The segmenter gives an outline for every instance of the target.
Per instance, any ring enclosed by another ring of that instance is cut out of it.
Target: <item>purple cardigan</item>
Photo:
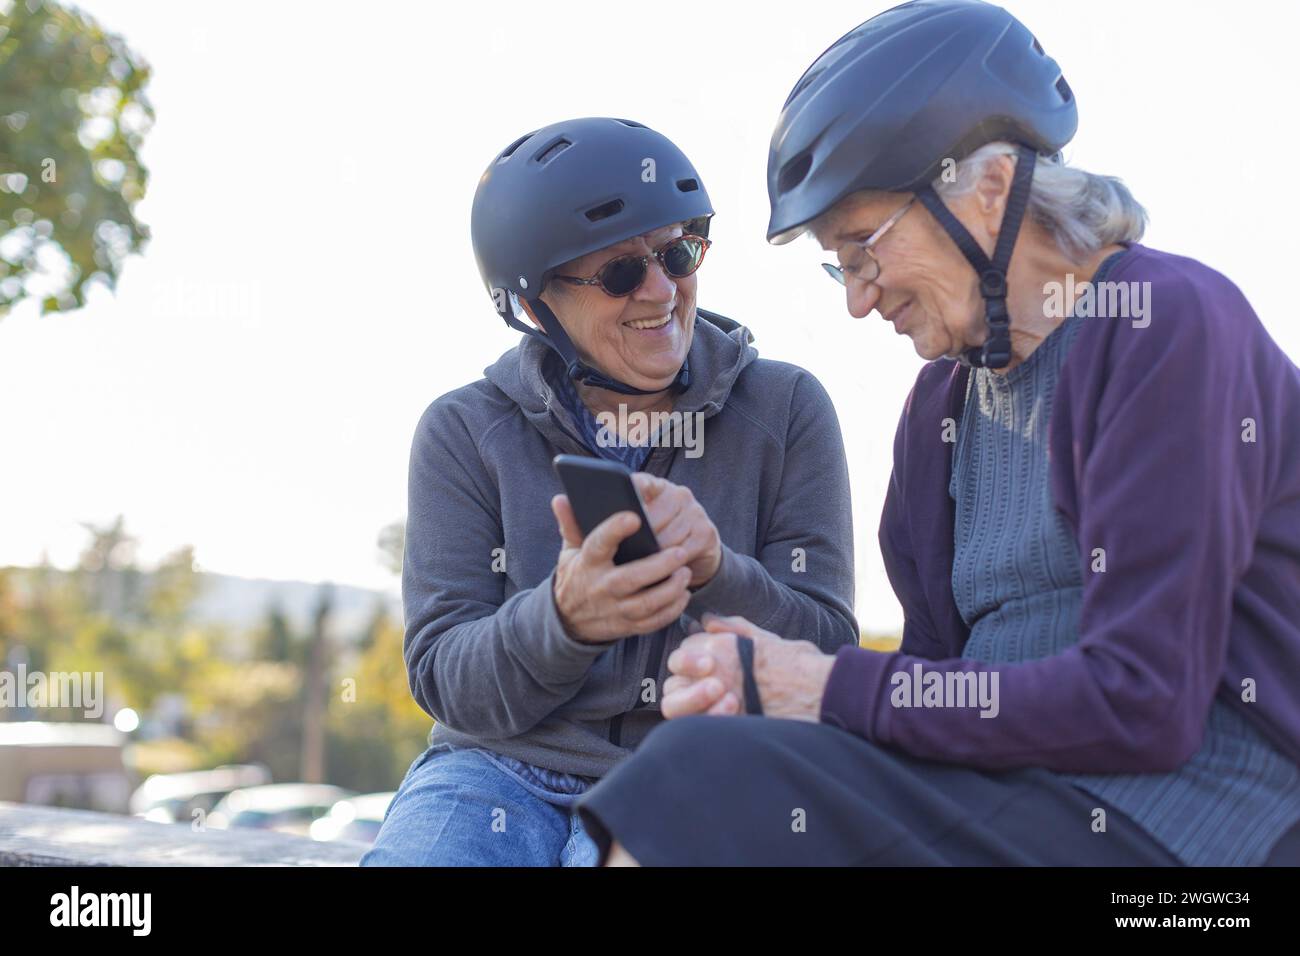
[[[1150,282],[1147,328],[1119,318],[1087,318],[1065,360],[1048,429],[1052,499],[1075,534],[1085,576],[1077,645],[1048,658],[1000,665],[959,659],[969,634],[951,591],[954,506],[947,493],[952,455],[943,420],[960,418],[968,370],[946,358],[923,366],[905,406],[895,439],[893,469],[879,533],[886,570],[906,616],[901,651],[886,654],[848,646],[838,652],[822,702],[821,721],[924,758],[990,769],[1033,766],[1073,772],[1161,772],[1179,767],[1201,744],[1207,713],[1216,692],[1251,719],[1278,748],[1300,764],[1300,372],[1267,333],[1243,295],[1228,279],[1199,262],[1133,244],[1105,277],[1111,282]],[[909,708],[891,706],[891,676],[920,665],[923,672],[998,670],[1000,713],[983,719],[977,707]],[[1104,548],[1105,572],[1093,571],[1096,548]]]

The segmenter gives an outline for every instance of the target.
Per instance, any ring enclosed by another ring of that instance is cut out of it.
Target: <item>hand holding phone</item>
[[[620,565],[657,553],[660,549],[645,512],[643,502],[632,481],[630,470],[616,462],[571,455],[557,455],[553,461],[553,466],[560,478],[583,535],[589,535],[604,521],[616,513],[629,510],[640,519],[640,525],[632,535],[622,540],[614,557],[614,563]]]
[[[690,569],[686,565],[686,551],[679,547],[659,549],[628,471],[616,463],[561,455],[554,463],[567,492],[551,501],[564,542],[554,576],[554,600],[561,619],[572,638],[588,642],[605,642],[658,630],[677,620],[689,602]]]

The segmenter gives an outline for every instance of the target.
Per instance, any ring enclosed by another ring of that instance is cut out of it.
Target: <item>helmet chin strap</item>
[[[543,327],[544,332],[522,322],[512,314],[502,316],[509,326],[539,339],[556,352],[564,360],[567,376],[576,383],[608,390],[627,395],[654,395],[664,390],[643,390],[606,376],[598,370],[582,362],[571,340],[553,311],[539,298],[527,300],[528,305]],[[684,362],[668,389],[678,392],[684,391],[689,387],[691,380],[688,362]]]
[[[1028,203],[1037,152],[1031,147],[1021,144],[1017,154],[1018,158],[993,256],[990,260],[969,232],[944,204],[932,187],[927,184],[916,193],[918,198],[942,226],[980,277],[980,291],[985,304],[985,319],[988,333],[983,346],[966,350],[959,358],[961,363],[974,367],[1004,368],[1011,360],[1010,319],[1006,304],[1007,288],[1007,273],[1013,249]]]

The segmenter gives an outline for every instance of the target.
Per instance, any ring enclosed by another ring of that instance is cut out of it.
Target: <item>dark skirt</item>
[[[696,716],[668,721],[655,729],[632,756],[621,763],[576,805],[604,860],[615,839],[642,865],[832,865],[1030,865],[1177,866],[1179,861],[1126,815],[1049,771],[1037,768],[990,772],[918,759],[825,724],[769,718]],[[1283,840],[1294,858],[1300,828]]]

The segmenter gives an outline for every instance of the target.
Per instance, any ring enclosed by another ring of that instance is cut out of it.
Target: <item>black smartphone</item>
[[[642,501],[631,479],[632,471],[619,463],[602,459],[563,454],[555,457],[553,463],[584,536],[588,535],[601,523],[614,514],[623,511],[632,511],[641,519],[641,525],[635,533],[621,542],[614,558],[614,564],[621,564],[656,554],[660,549],[645,513]]]

